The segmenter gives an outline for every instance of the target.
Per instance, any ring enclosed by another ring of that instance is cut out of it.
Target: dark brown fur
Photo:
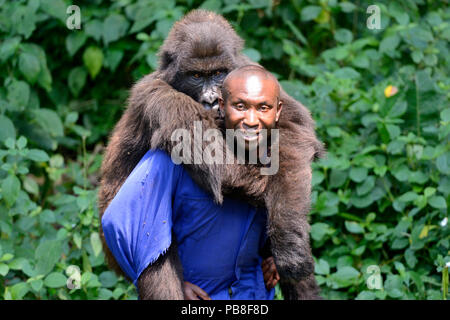
[[[126,111],[114,129],[102,165],[102,178],[99,196],[100,217],[134,167],[149,149],[162,149],[170,154],[173,146],[170,138],[174,129],[185,128],[192,131],[194,121],[201,121],[204,131],[209,128],[219,128],[213,112],[204,110],[203,106],[185,94],[177,91],[170,86],[177,72],[183,71],[224,69],[232,70],[240,66],[254,63],[240,53],[243,42],[223,17],[203,10],[195,10],[175,24],[160,50],[160,66],[158,70],[146,76],[133,86]],[[308,110],[281,90],[281,99],[284,103],[278,126],[280,130],[280,171],[274,176],[262,176],[257,165],[209,165],[203,164],[184,165],[194,180],[213,195],[217,203],[221,203],[223,194],[238,192],[248,200],[266,206],[269,214],[268,228],[274,259],[281,278],[281,286],[284,296],[290,299],[318,299],[318,287],[314,278],[314,264],[309,244],[309,225],[306,219],[310,204],[311,162],[325,153],[323,145],[315,136],[314,123]],[[179,299],[183,273],[173,271],[182,269],[174,256],[166,254],[144,271],[138,282],[140,297],[147,299]],[[106,245],[102,230],[100,230],[108,264],[119,274],[123,273]],[[175,252],[172,245],[168,252]]]

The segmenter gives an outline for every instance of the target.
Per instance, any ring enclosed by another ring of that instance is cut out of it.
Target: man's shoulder
[[[182,166],[175,164],[169,155],[165,151],[157,149],[149,149],[143,157],[136,167],[136,168],[144,166],[145,167],[154,167],[157,169],[176,169]]]

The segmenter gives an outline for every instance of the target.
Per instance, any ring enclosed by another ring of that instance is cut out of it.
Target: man
[[[103,215],[102,224],[106,242],[123,270],[135,285],[141,273],[163,253],[168,249],[172,242],[176,242],[183,270],[185,299],[273,299],[275,285],[279,279],[272,259],[267,259],[262,263],[261,251],[267,239],[265,232],[266,220],[266,211],[234,198],[226,198],[221,206],[215,204],[211,196],[195,184],[181,165],[175,165],[167,154],[159,150],[150,150],[142,159],[127,179]],[[282,103],[279,99],[279,84],[272,75],[260,67],[249,66],[237,69],[230,73],[224,81],[223,98],[219,101],[220,111],[224,117],[226,129],[238,129],[248,151],[252,141],[260,141],[262,129],[270,130],[275,128],[282,108]]]

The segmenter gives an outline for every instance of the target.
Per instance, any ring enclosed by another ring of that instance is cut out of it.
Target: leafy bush
[[[77,1],[81,11],[81,29],[70,30],[66,25],[69,0],[0,1],[0,127],[0,296],[6,299],[137,299],[135,287],[106,268],[97,230],[99,225],[96,196],[102,153],[109,133],[120,116],[130,87],[137,79],[157,68],[156,53],[174,22],[190,9],[202,7],[224,14],[247,43],[244,53],[276,74],[285,90],[310,109],[317,124],[318,135],[327,145],[329,156],[314,165],[311,234],[313,253],[317,257],[316,275],[326,299],[442,299],[448,292],[449,236],[448,220],[450,157],[449,56],[450,12],[446,4],[424,0],[360,2],[336,0],[282,1],[261,0],[153,1],[149,0]],[[381,9],[381,30],[367,29],[367,8],[373,3]]]

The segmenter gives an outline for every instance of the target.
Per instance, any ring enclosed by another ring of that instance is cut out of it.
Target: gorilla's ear
[[[327,155],[327,151],[325,146],[323,142],[317,141],[314,147],[315,152],[312,161],[314,161],[315,162],[320,160],[321,158],[325,158]]]
[[[161,56],[160,65],[160,70],[164,70],[168,68],[171,63],[175,60],[175,54],[167,51],[164,51]]]

